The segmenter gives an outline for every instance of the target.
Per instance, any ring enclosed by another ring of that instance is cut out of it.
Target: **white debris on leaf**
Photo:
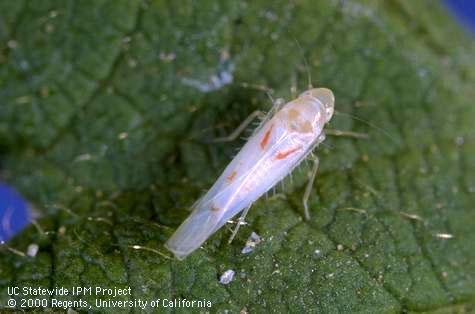
[[[183,78],[182,83],[186,85],[194,88],[200,91],[205,93],[214,91],[232,83],[233,79],[234,65],[230,64],[227,68],[216,73],[211,75],[206,81],[201,81],[197,79],[189,78]]]
[[[247,254],[252,252],[257,244],[261,242],[261,239],[259,235],[254,232],[252,232],[247,241],[245,246],[242,250],[241,253],[243,254]]]
[[[227,270],[221,275],[220,279],[220,283],[226,285],[230,283],[233,279],[235,274],[235,271],[231,270]]]
[[[27,248],[27,252],[26,254],[31,257],[35,257],[37,255],[39,248],[38,244],[34,243],[31,243]]]
[[[223,49],[219,62],[215,71],[212,72],[207,78],[203,79],[192,78],[186,77],[181,80],[183,84],[189,86],[198,90],[205,93],[214,91],[232,83],[234,78],[233,74],[235,69],[235,65],[231,62],[229,52],[227,49]]]
[[[435,236],[441,239],[450,239],[454,238],[454,235],[453,234],[443,233],[438,233],[436,234],[435,235]]]

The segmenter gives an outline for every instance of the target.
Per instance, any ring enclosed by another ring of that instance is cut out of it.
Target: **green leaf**
[[[43,233],[33,226],[16,237],[9,245],[24,252],[30,243],[40,244],[35,258],[20,257],[7,250],[0,252],[0,305],[6,306],[8,286],[72,287],[77,286],[131,287],[132,296],[119,296],[113,300],[187,299],[212,301],[212,309],[194,307],[194,311],[231,312],[344,312],[388,313],[429,311],[436,313],[473,311],[475,298],[475,171],[474,42],[461,33],[439,5],[430,1],[223,1],[1,1],[0,8],[0,147],[3,178],[20,190],[36,208]],[[275,89],[275,96],[291,99],[291,85],[302,91],[307,87],[305,57],[314,84],[334,90],[338,114],[332,119],[331,128],[369,133],[370,141],[330,136],[317,151],[322,165],[311,198],[311,221],[303,221],[302,199],[308,168],[302,166],[275,196],[258,200],[234,243],[227,245],[229,231],[224,228],[183,262],[163,258],[165,241],[189,213],[187,209],[213,182],[243,142],[211,144],[209,139],[230,133],[253,109],[269,110],[271,105],[264,93],[241,87],[242,82],[265,85]],[[251,230],[264,237],[251,254],[240,253]],[[237,271],[230,285],[219,284],[219,277],[227,268]],[[65,297],[95,303],[96,295]],[[187,308],[159,308],[165,312],[187,312]],[[233,82],[227,85],[222,74],[233,75]],[[115,307],[95,310],[116,313]],[[440,234],[454,235],[446,240]]]

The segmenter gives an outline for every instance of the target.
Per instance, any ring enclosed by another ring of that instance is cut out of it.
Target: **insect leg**
[[[308,220],[310,219],[310,215],[308,207],[308,200],[310,196],[319,166],[319,161],[318,157],[315,156],[313,160],[314,164],[311,172],[310,177],[305,190],[302,201],[303,201],[305,219]]]
[[[237,224],[232,233],[228,241],[228,244],[230,244],[233,240],[237,233],[242,223],[243,225],[244,221],[244,220],[248,212],[251,207],[251,205],[247,207],[246,207],[241,215],[238,219]]]
[[[263,122],[266,122],[266,119],[271,117],[285,105],[285,100],[282,98],[278,98],[274,99],[272,95],[274,91],[270,88],[266,86],[262,85],[251,84],[249,83],[244,82],[239,84],[241,87],[265,92],[269,99],[270,99],[273,106],[270,111],[267,115]]]
[[[273,104],[276,102],[272,96],[272,94],[274,91],[270,88],[266,86],[262,85],[246,83],[247,82],[243,82],[238,85],[244,88],[251,89],[252,89],[265,92],[266,94]]]
[[[345,131],[333,129],[328,129],[328,127],[325,131],[326,134],[329,135],[336,136],[340,136],[351,137],[359,139],[368,139],[369,137],[370,136],[366,133],[361,133],[349,131]]]
[[[258,110],[255,111],[250,114],[232,133],[227,136],[214,139],[212,142],[216,143],[221,142],[225,142],[234,141],[249,125],[254,119],[259,118],[261,121],[258,127],[254,131],[255,134],[261,127],[263,125],[278,111],[285,105],[285,100],[281,98],[276,98],[278,99],[273,100],[273,106],[271,110],[267,114],[262,111]]]
[[[265,113],[261,111],[257,110],[256,110],[249,115],[232,133],[227,136],[214,139],[212,142],[225,142],[234,141],[247,127],[253,120],[259,117],[259,118],[263,118],[265,117]]]

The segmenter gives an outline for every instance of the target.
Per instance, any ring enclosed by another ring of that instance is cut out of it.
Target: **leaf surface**
[[[45,233],[32,226],[9,244],[23,252],[31,242],[41,245],[36,258],[19,257],[6,250],[0,252],[0,304],[6,304],[8,286],[70,287],[75,286],[131,287],[132,295],[119,297],[115,300],[164,299],[211,300],[213,312],[248,310],[252,312],[353,312],[372,313],[472,311],[475,294],[475,168],[474,45],[433,1],[255,1],[251,2],[221,1],[118,1],[2,1],[0,5],[0,153],[3,177],[25,195],[39,214],[39,224]],[[301,166],[276,194],[256,202],[233,245],[226,245],[229,231],[223,228],[200,249],[182,262],[163,258],[163,244],[188,214],[187,208],[212,184],[243,142],[211,144],[209,139],[228,134],[253,110],[270,110],[270,102],[262,92],[241,87],[239,83],[263,84],[275,90],[275,96],[291,99],[291,85],[302,91],[307,86],[305,58],[314,84],[333,89],[339,114],[333,118],[330,128],[369,133],[370,141],[330,136],[316,152],[322,165],[310,200],[312,219],[304,222],[301,202],[308,168]],[[251,254],[240,254],[252,230],[264,238]],[[219,284],[219,276],[229,268],[237,272],[230,285]],[[183,308],[160,308],[170,312],[188,310]],[[80,297],[93,304],[95,295]],[[107,308],[98,310],[115,313],[117,309]]]

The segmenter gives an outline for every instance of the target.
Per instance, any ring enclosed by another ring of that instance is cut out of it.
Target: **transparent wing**
[[[230,184],[226,183],[226,169],[224,172],[205,196],[195,204],[195,207],[190,215],[179,227],[170,239],[166,242],[165,246],[174,253],[177,258],[182,259],[195,250],[215,232],[223,226],[226,222],[255,201],[255,198],[246,198],[233,202],[233,196],[243,192],[242,190],[249,176],[252,176],[255,170],[259,168],[261,162],[267,158],[270,158],[270,154],[283,142],[287,139],[288,135],[284,133],[281,137],[272,144],[267,151],[257,155],[253,155],[252,161],[253,167],[248,168],[243,172]],[[251,137],[241,151],[233,160],[230,164],[231,165],[244,156],[249,161],[250,156],[246,156],[246,150],[252,149],[253,141]],[[228,206],[219,208],[215,208],[217,202],[221,204],[227,202]]]
[[[271,158],[283,143],[289,139],[289,133],[283,133],[277,140],[272,143],[266,151],[255,149],[256,143],[256,139],[253,137],[246,143],[238,154],[231,162],[206,195],[201,200],[196,209],[209,207],[213,202],[215,200],[226,195],[230,195],[240,193],[246,183],[248,178],[256,174],[263,163]],[[243,170],[238,173],[233,183],[230,184],[226,179],[229,175],[230,171],[238,164],[244,160],[246,160],[242,167]],[[237,213],[235,213],[230,217],[232,218]]]
[[[182,259],[201,246],[201,244],[213,234],[217,230],[216,227],[220,220],[221,215],[218,213],[214,213],[210,210],[203,210],[198,206],[180,226],[172,236],[164,245],[179,259]]]

